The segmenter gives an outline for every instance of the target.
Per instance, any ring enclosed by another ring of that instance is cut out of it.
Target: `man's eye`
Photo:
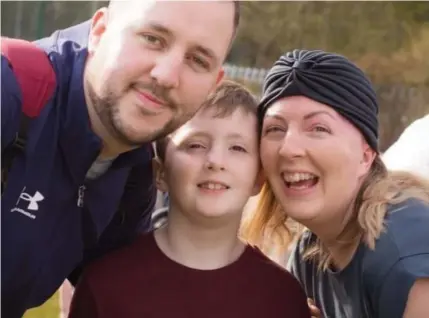
[[[201,58],[197,56],[193,55],[188,58],[193,64],[201,68],[205,69],[209,69],[210,66],[208,62]]]
[[[156,46],[161,46],[162,44],[162,40],[158,37],[153,35],[147,34],[143,34],[142,37],[148,44]]]

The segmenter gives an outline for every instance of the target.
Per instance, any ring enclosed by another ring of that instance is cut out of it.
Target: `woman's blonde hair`
[[[388,205],[394,205],[412,198],[421,200],[429,204],[429,181],[407,172],[395,171],[388,172],[381,158],[377,156],[368,174],[363,181],[355,201],[352,216],[345,228],[338,238],[340,240],[345,239],[343,244],[349,244],[360,238],[369,248],[374,249],[376,240],[384,229],[384,221]],[[262,189],[256,210],[244,220],[241,229],[241,237],[250,244],[258,247],[265,252],[271,252],[274,245],[277,251],[285,251],[293,239],[299,237],[305,228],[288,219],[275,197],[270,185],[266,183]],[[315,245],[308,248],[304,254],[304,258],[313,258],[317,260],[320,269],[326,269],[332,261],[330,255],[321,242],[317,241]]]

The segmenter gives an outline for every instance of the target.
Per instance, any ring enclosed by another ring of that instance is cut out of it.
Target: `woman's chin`
[[[283,205],[283,210],[287,216],[300,223],[312,221],[317,218],[321,213],[320,204],[316,204],[316,202],[300,201],[302,202],[291,202]]]

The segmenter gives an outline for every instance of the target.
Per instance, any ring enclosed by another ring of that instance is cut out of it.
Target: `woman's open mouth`
[[[308,190],[313,188],[317,185],[319,181],[319,177],[311,173],[305,172],[295,172],[291,173],[282,173],[282,177],[285,184],[287,188],[292,190],[299,191]]]

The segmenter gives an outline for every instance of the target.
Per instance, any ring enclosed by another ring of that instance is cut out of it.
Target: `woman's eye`
[[[275,133],[279,132],[283,132],[284,130],[284,129],[278,126],[269,126],[271,127],[267,127],[264,131],[265,134]]]
[[[328,133],[332,132],[326,127],[321,125],[315,125],[317,126],[313,126],[311,130],[317,132],[321,132]]]

